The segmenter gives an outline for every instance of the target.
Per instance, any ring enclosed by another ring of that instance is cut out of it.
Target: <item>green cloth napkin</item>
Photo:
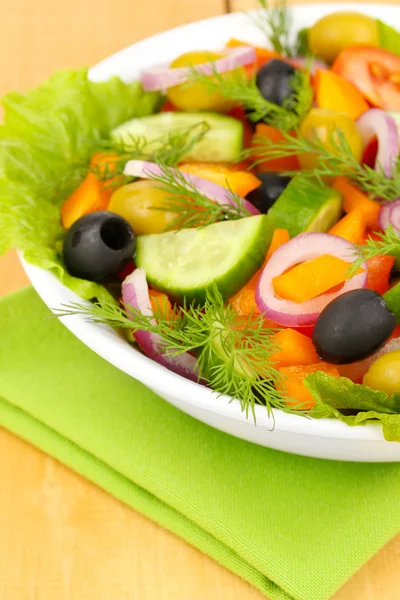
[[[400,464],[359,464],[310,459],[267,449],[240,440],[213,429],[178,411],[133,379],[114,368],[88,349],[54,318],[47,319],[49,311],[31,288],[0,300],[0,424],[56,458],[126,503],[177,534],[251,583],[273,600],[320,600],[329,598],[358,568],[400,529]]]

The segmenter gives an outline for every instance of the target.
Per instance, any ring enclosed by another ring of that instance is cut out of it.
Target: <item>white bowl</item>
[[[146,357],[129,345],[110,328],[85,322],[81,315],[62,319],[67,328],[92,350],[119,369],[142,382],[163,398],[181,410],[211,426],[238,437],[261,445],[289,452],[315,457],[348,461],[373,462],[400,461],[400,443],[390,443],[384,440],[380,424],[372,424],[352,428],[336,420],[314,420],[286,414],[278,410],[274,412],[275,422],[268,416],[264,406],[256,406],[256,425],[241,412],[239,402],[228,397],[219,397],[209,389],[187,380],[169,371]],[[118,75],[126,82],[136,79],[140,71],[147,66],[167,61],[186,51],[198,49],[218,49],[232,36],[261,46],[264,42],[263,35],[244,14],[237,13],[217,17],[176,28],[137,43],[115,54],[90,69],[90,79],[97,81],[105,80],[114,75]],[[300,5],[292,8],[297,29],[308,26],[324,15],[339,10],[357,10],[391,23],[400,23],[400,6],[376,4],[317,4],[313,5]],[[34,287],[45,303],[51,308],[56,308],[63,304],[80,300],[75,294],[65,287],[50,273],[21,261]]]

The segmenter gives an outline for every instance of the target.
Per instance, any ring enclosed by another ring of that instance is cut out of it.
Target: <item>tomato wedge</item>
[[[333,65],[332,70],[353,83],[373,106],[387,110],[400,111],[400,56],[383,49],[365,46],[354,46],[344,49],[338,56]]]

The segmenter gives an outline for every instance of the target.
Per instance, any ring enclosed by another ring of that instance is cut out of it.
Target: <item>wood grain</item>
[[[221,600],[262,600],[263,596],[244,582],[181,540],[120,503],[53,460],[5,431],[0,429],[0,600],[203,600],[210,598]],[[0,95],[12,89],[26,90],[60,68],[72,68],[93,63],[134,41],[156,32],[182,23],[223,12],[227,0],[146,0],[142,2],[135,0],[86,0],[14,0],[4,4],[0,21]],[[400,593],[400,537],[390,543],[367,564],[334,596],[334,600],[398,600]],[[27,284],[27,280],[14,252],[0,258],[0,296]],[[252,6],[247,0],[231,0],[231,7],[240,8]]]

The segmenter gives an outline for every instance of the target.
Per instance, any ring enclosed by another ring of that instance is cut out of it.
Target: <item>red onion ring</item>
[[[164,345],[159,335],[142,330],[135,331],[135,338],[140,347],[147,356],[168,369],[184,377],[193,381],[198,382],[198,369],[196,359],[190,354],[186,352],[176,356],[167,356],[163,353]],[[129,308],[133,308],[138,310],[144,315],[149,317],[153,316],[148,290],[145,271],[142,269],[137,269],[127,277],[122,284],[122,294],[123,302],[129,313]]]
[[[248,46],[240,46],[233,48],[225,49],[226,55],[217,60],[195,65],[195,70],[199,73],[211,76],[215,70],[220,73],[232,70],[252,63],[256,61],[256,52],[255,48]],[[188,80],[192,74],[192,69],[188,67],[171,68],[161,67],[153,67],[142,72],[141,77],[141,81],[144,91],[150,91],[165,90],[170,87],[181,84]]]
[[[178,172],[180,177],[184,179],[189,184],[195,187],[203,195],[221,205],[227,205],[236,206],[236,202],[232,197],[231,191],[215,183],[194,175],[180,171],[174,168],[168,167],[169,170]],[[151,179],[159,176],[163,174],[163,170],[155,163],[137,160],[131,160],[126,163],[124,170],[124,175],[133,176],[146,179]],[[250,215],[259,215],[260,213],[256,207],[250,202],[243,198],[240,198],[240,202]]]
[[[400,198],[389,202],[382,204],[381,209],[379,215],[379,224],[382,230],[386,230],[390,225],[396,231],[400,234]]]
[[[375,170],[381,169],[387,177],[392,177],[393,170],[399,151],[399,133],[395,119],[387,112],[380,109],[370,109],[359,117],[357,121],[357,125],[362,136],[365,148],[374,135],[378,140],[378,150],[374,166]]]
[[[357,248],[345,239],[328,234],[320,233],[304,233],[297,236],[276,250],[268,261],[261,274],[256,291],[256,303],[260,311],[267,318],[279,324],[290,327],[309,326],[314,324],[322,310],[335,298],[348,291],[365,287],[367,283],[368,268],[365,262],[362,266],[364,272],[356,275],[346,282],[340,291],[333,293],[327,293],[302,303],[297,303],[292,301],[279,298],[275,295],[272,280],[294,265],[316,258],[321,255],[329,254],[350,263],[354,262],[357,252]]]

